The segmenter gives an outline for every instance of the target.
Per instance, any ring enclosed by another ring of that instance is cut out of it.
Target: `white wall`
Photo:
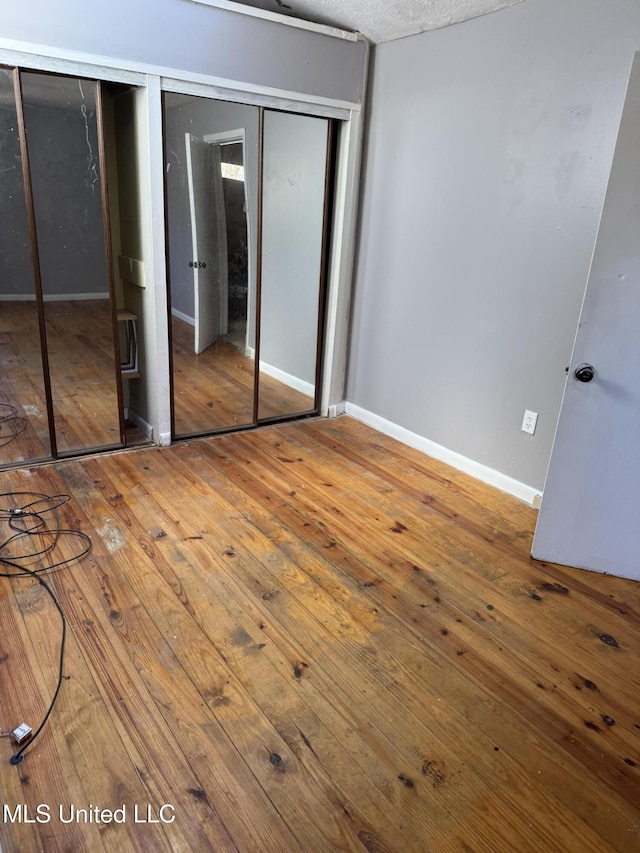
[[[349,403],[536,489],[543,484],[607,181],[633,52],[640,46],[640,3],[631,0],[529,0],[503,11],[455,26],[375,47],[371,90],[347,394]],[[519,431],[525,408],[540,412],[537,434],[531,437]]]

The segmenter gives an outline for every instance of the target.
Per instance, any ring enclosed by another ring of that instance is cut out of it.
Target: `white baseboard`
[[[329,418],[334,418],[339,416],[345,413],[345,401],[341,401],[340,403],[333,405],[328,406],[327,414]]]
[[[159,438],[158,442],[160,447],[167,447],[171,445],[171,432],[163,432],[159,434]]]
[[[43,294],[43,302],[72,301],[103,300],[109,300],[109,292],[85,293]],[[0,294],[0,301],[32,302],[36,300],[35,294]]]
[[[173,316],[194,327],[195,327],[195,318],[191,317],[188,315],[172,307],[171,312],[172,316]]]
[[[346,414],[401,442],[418,450],[426,455],[445,463],[483,482],[511,495],[532,506],[538,507],[540,498],[540,491],[491,468],[475,461],[404,428],[354,404],[346,402],[344,408]]]
[[[259,367],[260,371],[290,387],[312,398],[315,398],[315,386],[311,383],[305,381],[261,360]],[[252,347],[245,347],[245,354],[251,359],[255,358],[255,349]]]
[[[313,399],[315,396],[315,386],[311,383],[305,381],[261,360],[260,363],[260,371],[273,378]]]
[[[130,408],[125,410],[126,416],[131,423],[134,424],[147,439],[153,440],[153,429],[151,425],[146,422],[143,418]]]

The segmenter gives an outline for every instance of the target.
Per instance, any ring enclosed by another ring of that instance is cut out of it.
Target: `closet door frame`
[[[124,397],[122,384],[120,339],[118,327],[113,251],[109,202],[105,140],[102,83],[101,79],[96,79],[96,111],[101,194],[106,266],[112,328],[114,363],[114,374],[116,378],[116,389],[120,435],[120,446],[125,447]]]
[[[146,306],[149,322],[147,329],[148,357],[151,361],[147,379],[150,398],[149,424],[156,444],[167,447],[171,442],[171,372],[169,368],[170,353],[167,323],[166,250],[165,242],[163,157],[161,96],[163,92],[189,94],[325,117],[333,120],[335,145],[334,196],[330,226],[333,233],[327,263],[323,340],[324,344],[322,382],[319,392],[319,415],[332,417],[345,412],[344,392],[346,375],[349,306],[351,298],[366,98],[351,102],[320,94],[310,96],[297,89],[270,89],[246,80],[176,70],[173,66],[154,65],[125,57],[114,59],[99,54],[27,44],[10,38],[2,40],[0,63],[6,67],[65,74],[132,86],[145,92],[140,114],[146,146],[142,149],[140,183],[146,210],[142,239],[145,250],[144,260],[148,275]]]

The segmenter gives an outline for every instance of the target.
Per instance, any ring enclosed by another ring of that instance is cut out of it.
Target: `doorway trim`
[[[245,127],[235,129],[206,134],[202,138],[207,143],[218,145],[240,143],[242,147],[242,156],[244,168],[244,205],[246,218],[247,240],[247,319],[245,339],[245,355],[249,353],[251,346],[251,318],[255,309],[256,296],[255,291],[251,286],[255,263],[248,248],[252,245],[253,226],[251,220],[251,209],[249,201],[249,171],[246,165],[246,152]]]

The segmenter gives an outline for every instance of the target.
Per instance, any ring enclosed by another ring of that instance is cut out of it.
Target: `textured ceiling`
[[[239,0],[242,4],[341,28],[360,32],[375,43],[388,41],[424,31],[438,28],[466,20],[513,5],[522,0]]]

